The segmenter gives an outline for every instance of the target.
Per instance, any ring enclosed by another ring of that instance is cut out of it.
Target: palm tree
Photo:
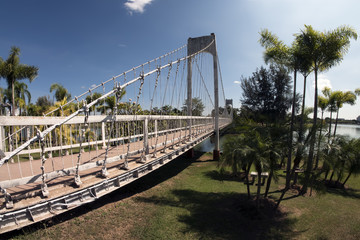
[[[314,70],[315,80],[314,108],[313,121],[313,134],[310,145],[307,167],[305,174],[305,181],[303,187],[302,192],[306,192],[311,172],[313,160],[315,141],[315,128],[317,127],[318,99],[318,72],[324,71],[341,62],[350,45],[350,39],[357,39],[357,33],[352,28],[345,26],[340,27],[332,31],[326,32],[321,32],[314,30],[310,25],[305,25],[305,30],[301,31],[301,33],[296,36],[297,41],[301,49],[306,52],[306,54],[309,58],[312,64],[312,69]]]
[[[271,184],[273,178],[276,182],[278,179],[278,175],[276,170],[278,169],[278,161],[281,157],[281,150],[285,148],[286,148],[286,135],[285,131],[287,131],[281,126],[272,126],[265,129],[265,130],[267,137],[266,136],[266,141],[269,145],[269,152],[268,167],[270,171],[269,174],[267,181],[266,186],[264,197],[266,198],[268,194]]]
[[[76,107],[78,107],[73,103],[67,104],[67,99],[68,98],[64,97],[65,98],[60,101],[56,102],[55,103],[53,106],[49,107],[48,112],[49,112],[53,111],[57,109],[58,110],[51,114],[53,114],[56,116],[68,116],[76,111]]]
[[[15,102],[15,82],[19,80],[29,79],[30,83],[37,77],[38,73],[38,67],[34,66],[29,66],[24,64],[20,64],[20,58],[19,60],[20,50],[18,47],[11,47],[10,53],[8,57],[5,61],[0,61],[0,77],[5,78],[8,84],[8,88],[11,89],[12,97],[11,102],[12,108],[11,116],[15,116],[16,105]]]
[[[16,102],[18,102],[19,111],[19,115],[21,115],[21,111],[22,109],[26,110],[26,97],[29,105],[31,100],[31,94],[29,90],[28,92],[28,87],[26,83],[16,81],[15,84],[15,96]]]
[[[295,116],[296,94],[296,83],[297,71],[300,69],[302,57],[301,49],[296,42],[290,47],[286,46],[283,42],[279,40],[277,36],[265,29],[261,33],[260,44],[266,49],[264,55],[265,62],[271,61],[279,64],[284,65],[291,71],[293,71],[294,75],[293,97],[292,102],[292,109],[290,129],[289,140],[288,144],[289,144],[287,165],[286,188],[289,188],[290,184],[290,174],[292,155],[293,142],[294,120]]]
[[[348,156],[347,160],[345,164],[345,170],[349,173],[342,184],[344,186],[352,174],[358,175],[359,173],[360,175],[360,140],[358,139],[352,139],[349,143],[350,148],[349,146],[348,150],[351,151],[351,155],[346,155]]]
[[[356,96],[354,92],[350,91],[343,92],[341,91],[337,91],[333,93],[335,94],[336,107],[336,119],[335,124],[333,137],[335,137],[336,133],[337,126],[338,120],[339,111],[343,106],[343,104],[347,104],[354,105],[356,100]]]
[[[0,115],[4,115],[5,113],[5,89],[4,89],[0,87]],[[1,62],[1,57],[0,60]]]
[[[330,144],[331,135],[332,119],[332,113],[336,111],[336,96],[331,90],[329,87],[324,87],[324,90],[323,88],[322,92],[327,102],[327,109],[330,113],[329,122],[328,139],[328,144]]]
[[[329,102],[328,98],[322,97],[324,96],[319,96],[318,99],[319,102],[318,105],[321,110],[321,116],[320,131],[318,139],[317,150],[315,166],[315,169],[319,168],[318,167],[319,160],[320,154],[320,147],[322,136],[323,122],[324,122],[323,118],[324,112],[327,108],[329,104]]]
[[[252,165],[253,159],[251,155],[252,150],[247,144],[249,139],[246,137],[250,135],[241,134],[239,135],[230,137],[224,142],[223,147],[223,153],[221,156],[219,163],[220,171],[224,171],[225,167],[230,167],[232,174],[237,175],[241,169],[245,171],[245,177],[247,185],[247,189],[248,199],[251,198],[249,177],[248,177],[251,165]]]
[[[255,131],[255,133],[251,140],[248,144],[249,144],[250,149],[252,149],[251,154],[253,161],[254,166],[257,173],[258,178],[257,188],[256,207],[259,208],[260,195],[261,189],[261,180],[262,172],[267,171],[269,168],[269,161],[271,158],[271,154],[273,151],[270,144],[267,141],[267,139],[263,139],[259,133]]]
[[[343,170],[343,168],[344,164],[343,164],[346,153],[344,150],[346,146],[349,141],[346,137],[342,136],[336,136],[328,147],[326,159],[326,167],[325,180],[330,170],[332,169],[332,173],[329,180],[331,184],[333,178],[335,174],[336,171],[338,175],[339,176]]]
[[[307,57],[305,52],[301,52],[300,56],[300,67],[299,71],[303,76],[303,80],[304,84],[303,85],[303,89],[302,104],[300,122],[299,131],[299,135],[298,140],[299,144],[303,144],[304,136],[304,117],[308,115],[305,114],[305,108],[306,88],[306,84],[308,75],[311,73],[311,63],[308,56]],[[302,154],[297,153],[297,157],[298,157],[302,158]],[[300,161],[300,160],[301,159],[297,160]]]
[[[62,84],[55,83],[50,86],[50,93],[54,91],[55,91],[55,98],[57,102],[61,101],[66,97],[67,99],[71,99],[71,95],[66,88],[61,85]]]
[[[112,114],[116,104],[116,96],[114,95],[107,97],[102,101],[98,104],[103,104],[102,106],[98,106],[97,109],[101,114],[108,114],[108,113]],[[122,98],[126,93],[125,89],[123,89],[118,96],[120,98],[117,100],[121,100]],[[117,107],[119,111],[119,107],[123,107],[122,103],[118,103]],[[132,109],[132,111],[134,110],[134,106],[130,106],[132,105],[128,106]],[[138,108],[137,111],[139,109],[139,105],[138,104]],[[118,114],[118,111],[117,113],[114,114]],[[135,104],[134,102],[133,104]]]
[[[91,95],[88,95],[86,98],[86,103],[89,104],[93,101],[101,97],[103,95],[100,93],[96,92]],[[94,112],[93,113],[95,116],[96,112],[96,107],[102,104],[103,104],[104,101],[99,101],[97,104],[93,105],[92,109],[89,110]]]

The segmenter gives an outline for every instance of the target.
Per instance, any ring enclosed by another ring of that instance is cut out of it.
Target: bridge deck
[[[9,191],[14,197],[14,209],[6,209],[3,205],[0,211],[0,233],[18,229],[31,224],[51,217],[69,210],[78,206],[95,200],[100,197],[121,187],[160,167],[196,144],[202,141],[211,135],[212,131],[205,131],[193,137],[192,140],[186,139],[179,139],[173,142],[173,148],[167,147],[166,151],[162,153],[161,148],[157,148],[156,157],[148,159],[145,163],[139,163],[135,160],[139,159],[141,154],[137,154],[129,157],[129,170],[123,170],[118,168],[123,164],[123,160],[113,162],[107,165],[109,174],[106,179],[99,175],[101,166],[81,172],[81,179],[83,183],[80,188],[73,187],[74,176],[65,176],[57,178],[47,182],[50,194],[49,198],[43,198],[40,193],[40,183],[35,183],[27,184],[11,188]],[[110,152],[113,155],[117,155],[119,149],[115,145]],[[165,142],[166,136],[159,136],[158,141]],[[140,140],[139,142],[133,142],[131,147],[142,144]],[[151,147],[150,156],[154,153],[155,149]],[[104,155],[104,150],[97,153]],[[94,158],[88,158],[84,161],[89,161]],[[170,134],[166,137],[169,139]],[[90,156],[89,153],[84,155]]]
[[[24,206],[24,204],[19,202],[26,199],[25,207],[29,202],[38,201],[41,199],[29,199],[29,198],[40,195],[41,173],[41,159],[36,160],[32,160],[32,170],[30,166],[30,161],[22,162],[9,163],[7,168],[4,167],[0,168],[0,182],[12,179],[20,179],[32,176],[37,176],[37,182],[29,183],[13,187],[7,189],[14,199],[16,203],[13,207],[20,208]],[[94,178],[99,178],[98,174],[100,173],[102,166],[102,162],[105,157],[106,149],[90,150],[92,151],[82,153],[80,163],[82,165],[93,162],[97,165],[93,168],[79,172],[85,187],[85,182],[94,182],[94,180],[88,180]],[[64,169],[75,169],[78,156],[78,154],[69,154],[71,155],[50,158],[45,161],[45,173],[60,172]],[[61,176],[47,181],[51,197],[55,197],[58,195],[54,189],[60,188],[63,195],[65,189],[71,191],[78,190],[71,186],[74,179],[73,175],[65,174],[65,176]],[[167,137],[167,141],[174,139],[174,144],[178,144],[180,140],[176,138],[187,136],[183,130],[182,133],[178,132],[160,136],[158,138],[154,137],[149,139],[149,146],[153,146],[149,148],[149,155],[152,156],[155,150],[155,144],[163,145]],[[109,147],[108,158],[109,159],[122,155],[126,155],[128,148],[127,142],[119,145]],[[124,170],[119,170],[118,167],[124,163],[125,159],[118,159],[120,160],[105,164],[108,169],[113,169],[109,173],[111,178],[112,173],[119,174]],[[138,150],[143,148],[144,144],[142,140],[131,142],[129,148],[129,152],[135,152]],[[131,167],[135,164],[136,160],[139,160],[141,153],[127,157]],[[4,204],[0,204],[0,213],[7,211]],[[157,147],[156,151],[158,152],[164,147]],[[21,172],[18,170],[20,166]],[[4,198],[0,198],[2,202]]]

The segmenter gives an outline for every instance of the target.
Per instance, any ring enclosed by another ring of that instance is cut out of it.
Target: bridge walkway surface
[[[80,175],[82,184],[78,188],[74,183],[74,178],[73,171],[66,171],[66,169],[74,169],[74,165],[77,159],[77,154],[50,158],[46,160],[45,168],[54,173],[58,173],[60,177],[55,177],[47,182],[50,195],[46,198],[42,196],[41,191],[40,171],[34,172],[37,176],[37,180],[34,182],[16,186],[7,189],[13,198],[14,204],[12,210],[5,207],[4,197],[0,196],[1,200],[0,215],[0,233],[18,229],[36,222],[53,217],[76,207],[93,201],[100,197],[109,193],[137,179],[158,168],[187,151],[213,134],[209,127],[205,127],[197,133],[193,135],[191,139],[186,135],[187,130],[162,135],[157,138],[155,137],[149,139],[150,150],[145,162],[139,162],[143,155],[139,149],[142,149],[144,144],[142,140],[131,142],[129,145],[128,169],[123,169],[125,159],[124,156],[127,152],[127,143],[110,147],[108,151],[107,165],[108,175],[106,178],[101,175],[102,165],[106,153],[106,149],[100,149],[82,153],[82,167],[92,163],[94,167],[80,171]],[[29,164],[26,162],[20,162],[23,176],[31,176],[31,169],[24,167]],[[15,173],[19,167],[17,163],[13,163],[8,166]],[[41,160],[33,160],[33,166],[40,170]],[[0,172],[1,179],[7,172]],[[15,178],[19,176],[11,176]],[[165,146],[166,139],[168,140]]]

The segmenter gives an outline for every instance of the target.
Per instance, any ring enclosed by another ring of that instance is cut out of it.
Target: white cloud
[[[331,81],[324,75],[319,75],[318,78],[318,90],[321,91],[325,88],[323,87],[329,87],[330,89],[332,88]],[[315,89],[315,83],[313,80],[313,86]]]
[[[92,84],[90,87],[91,89],[96,87],[97,85],[96,84]]]
[[[145,6],[151,3],[154,0],[128,0],[128,1],[124,3],[125,7],[127,8],[131,15],[134,12],[143,13],[145,9]]]
[[[128,46],[127,45],[120,43],[119,42],[118,47],[122,47],[121,48]]]
[[[242,83],[239,81],[234,81],[233,83],[238,84]]]

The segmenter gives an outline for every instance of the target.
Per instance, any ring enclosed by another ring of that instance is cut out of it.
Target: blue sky
[[[235,108],[240,105],[241,90],[238,82],[241,76],[247,77],[264,63],[262,57],[263,49],[258,42],[260,30],[267,28],[288,44],[292,43],[294,33],[298,33],[306,23],[318,30],[330,30],[342,25],[350,25],[360,34],[360,19],[358,15],[359,3],[355,0],[304,0],[300,1],[290,0],[136,0],[129,1],[123,0],[50,1],[42,0],[3,0],[0,4],[0,55],[3,59],[7,58],[10,47],[14,45],[21,48],[21,63],[38,66],[40,69],[38,78],[28,85],[34,102],[39,96],[50,95],[49,90],[51,84],[57,82],[69,89],[73,96],[78,95],[94,84],[98,84],[130,68],[184,45],[189,37],[194,37],[216,33],[217,45],[226,97],[234,100]],[[353,90],[360,87],[360,40],[351,42],[350,50],[341,64],[320,75],[321,84],[330,85],[333,90]],[[360,114],[360,100],[352,107],[345,106],[340,113],[340,117],[355,118]],[[313,91],[313,75],[309,77],[307,105],[312,105]],[[5,81],[1,79],[0,86],[5,87]],[[297,91],[303,92],[300,86]]]

